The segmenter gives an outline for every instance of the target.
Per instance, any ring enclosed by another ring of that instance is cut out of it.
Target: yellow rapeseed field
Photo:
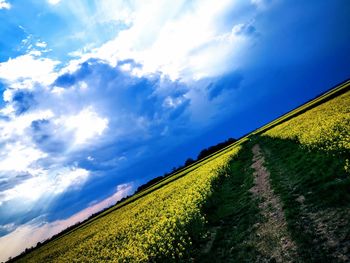
[[[192,245],[192,237],[196,227],[206,222],[201,212],[201,208],[211,191],[211,183],[218,175],[218,171],[226,165],[232,156],[238,153],[240,147],[236,146],[232,149],[215,157],[211,160],[185,176],[147,195],[76,230],[71,233],[49,243],[22,258],[21,262],[138,262],[167,261],[178,261],[186,256]]]
[[[273,138],[297,140],[301,145],[310,149],[317,149],[331,153],[339,154],[347,156],[350,152],[350,93],[349,91],[322,104],[267,131],[262,136],[268,136]],[[348,172],[349,166],[349,159],[346,159],[345,168]]]
[[[344,152],[350,150],[350,92],[346,93],[320,105],[271,129],[263,134],[274,138],[289,139],[297,139],[301,144],[312,148],[316,148],[328,151],[339,151]]]

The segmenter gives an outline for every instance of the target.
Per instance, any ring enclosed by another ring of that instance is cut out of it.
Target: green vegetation
[[[271,173],[271,179],[274,190],[281,198],[284,204],[284,211],[292,237],[297,243],[301,262],[344,262],[337,258],[337,254],[341,254],[347,245],[345,240],[350,240],[350,202],[350,178],[343,168],[343,159],[318,151],[305,149],[294,141],[289,140],[273,139],[267,137],[259,138],[259,142],[262,146],[267,162],[267,167]]]
[[[202,211],[206,216],[208,223],[206,226],[209,233],[211,233],[206,240],[197,256],[196,261],[201,262],[256,262],[259,253],[252,243],[255,237],[255,224],[261,220],[257,202],[251,195],[249,191],[253,186],[253,179],[251,165],[252,161],[251,144],[249,143],[244,145],[243,149],[231,160],[228,167],[222,171],[220,176],[215,179],[213,183],[213,193],[208,199]],[[206,247],[208,244],[212,243],[211,247]]]

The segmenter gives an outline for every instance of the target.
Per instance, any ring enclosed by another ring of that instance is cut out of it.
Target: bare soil
[[[333,258],[335,262],[350,262],[350,242],[349,238],[350,234],[348,229],[350,224],[350,213],[349,209],[327,209],[319,211],[312,212],[308,212],[304,204],[302,204],[302,208],[306,217],[310,220],[313,226],[316,231],[317,239],[313,240],[314,245],[318,246],[329,253]]]
[[[273,191],[270,182],[270,174],[264,165],[264,157],[258,144],[257,144],[252,148],[253,154],[253,163],[251,167],[254,169],[255,185],[249,190],[259,201],[259,206],[263,220],[262,222],[255,225],[256,229],[256,245],[263,258],[258,261],[267,262],[295,262],[298,257],[297,252],[297,247],[291,238],[287,228],[287,224],[280,199]]]

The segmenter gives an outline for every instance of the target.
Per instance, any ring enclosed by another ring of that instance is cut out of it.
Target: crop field
[[[196,236],[201,235],[201,226],[206,222],[200,211],[201,206],[210,193],[211,189],[211,182],[225,166],[230,158],[238,152],[239,146],[209,161],[194,171],[179,179],[149,194],[138,200],[102,217],[75,231],[42,247],[19,261],[26,262],[101,262],[113,259],[117,262],[133,262],[162,261],[162,259],[177,260],[186,257],[193,240]]]
[[[204,159],[193,164],[111,208],[54,240],[17,259],[16,262],[350,262],[350,166],[349,162],[350,150],[350,82],[346,82],[338,87],[311,101],[244,137],[235,143]]]
[[[334,155],[343,155],[349,157],[350,153],[350,91],[306,112],[263,133],[263,135],[272,138],[294,140],[310,150],[315,149],[324,151]],[[347,171],[349,170],[349,159],[346,159],[344,166]]]

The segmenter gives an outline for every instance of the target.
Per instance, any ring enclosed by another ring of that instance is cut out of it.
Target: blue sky
[[[237,138],[262,125],[350,77],[350,34],[348,18],[350,6],[347,0],[299,1],[267,0],[233,1],[161,1],[27,0],[0,0],[0,170],[0,260],[4,260],[45,239],[76,222],[130,194],[141,184],[183,163],[187,157],[195,158],[200,150],[231,137]]]

